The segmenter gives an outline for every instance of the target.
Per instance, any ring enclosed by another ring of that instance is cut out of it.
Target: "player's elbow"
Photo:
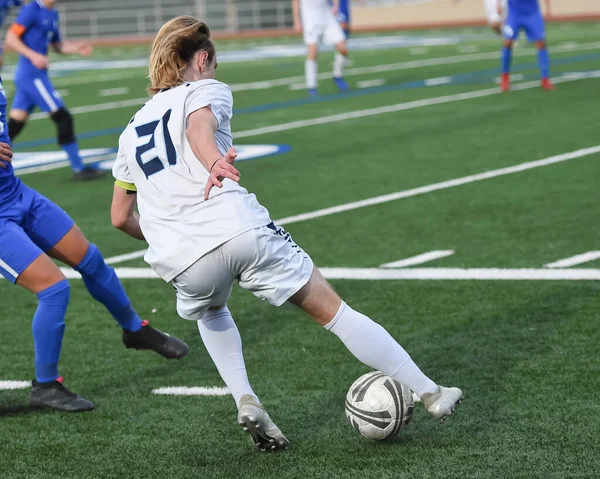
[[[126,230],[129,219],[129,215],[124,211],[113,208],[111,212],[111,222],[114,228],[124,231]]]
[[[15,49],[16,42],[19,38],[13,31],[9,30],[6,35],[5,40],[5,47],[9,49]]]

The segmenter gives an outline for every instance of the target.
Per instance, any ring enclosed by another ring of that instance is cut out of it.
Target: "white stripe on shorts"
[[[5,270],[16,279],[19,275],[17,272],[6,263],[0,259],[0,268],[4,269]]]
[[[34,84],[40,94],[46,103],[47,103],[53,113],[58,110],[57,105],[51,95],[46,88],[42,80],[38,78],[34,80]]]

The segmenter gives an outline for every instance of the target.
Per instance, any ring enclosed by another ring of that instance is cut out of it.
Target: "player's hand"
[[[31,62],[37,70],[47,70],[49,67],[49,60],[47,56],[38,53],[34,53],[30,59]]]
[[[81,43],[78,47],[78,53],[83,56],[87,56],[86,57],[91,55],[93,51],[93,46],[91,43],[87,42],[85,43]]]
[[[12,149],[10,145],[2,142],[0,142],[0,168],[4,169],[5,167],[6,169],[7,164],[11,162],[13,155]]]
[[[240,182],[240,173],[233,165],[238,154],[234,148],[230,148],[224,157],[219,158],[214,164],[211,169],[209,178],[204,193],[204,201],[208,200],[211,189],[215,186],[221,189],[223,185],[222,181],[226,178],[230,179],[236,182]]]
[[[499,2],[498,1],[497,12],[500,17],[503,17],[504,13],[504,10],[502,4]]]
[[[294,22],[293,28],[294,32],[299,33],[303,32],[302,31],[302,24],[299,22]]]
[[[332,11],[335,17],[336,16],[339,12],[339,6],[335,5],[332,7]]]

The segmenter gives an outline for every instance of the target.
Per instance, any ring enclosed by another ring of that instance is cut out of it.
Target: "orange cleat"
[[[510,78],[508,73],[503,73],[501,77],[501,83],[500,87],[502,92],[508,92],[510,89]]]
[[[555,88],[554,85],[550,82],[549,78],[543,78],[541,81],[541,87],[543,90],[547,90],[551,91],[556,89]]]

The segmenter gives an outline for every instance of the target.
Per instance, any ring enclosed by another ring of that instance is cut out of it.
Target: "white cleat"
[[[279,429],[271,419],[263,406],[256,402],[255,398],[250,395],[244,395],[240,400],[240,406],[238,414],[238,422],[241,428],[250,435],[257,449],[264,452],[274,452],[284,450],[289,447],[289,442]]]
[[[461,390],[457,388],[447,388],[439,385],[436,393],[427,394],[422,397],[423,404],[433,418],[442,422],[455,411],[456,407],[460,404],[463,398],[463,394]]]

